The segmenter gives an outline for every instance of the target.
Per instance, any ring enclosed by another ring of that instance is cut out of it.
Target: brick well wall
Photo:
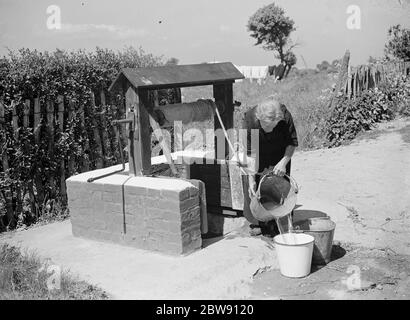
[[[202,247],[201,233],[200,206],[198,188],[189,182],[181,179],[145,177],[130,177],[126,175],[117,174],[88,183],[87,178],[110,172],[110,168],[85,173],[69,178],[67,182],[68,206],[69,206],[73,235],[86,238],[113,242],[138,248],[175,255],[189,253]]]

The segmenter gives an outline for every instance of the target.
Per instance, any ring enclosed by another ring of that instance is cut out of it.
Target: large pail
[[[294,209],[297,200],[298,186],[295,180],[290,176],[286,175],[283,177],[271,174],[267,174],[262,177],[259,183],[258,189],[251,199],[250,208],[252,214],[257,220],[265,222],[282,217],[289,214]]]
[[[329,217],[319,217],[317,218],[311,218],[295,223],[294,224],[295,232],[313,236],[315,240],[314,246],[313,253],[312,263],[316,265],[324,265],[330,262],[333,243],[334,232],[336,225]]]
[[[279,263],[281,274],[287,277],[296,278],[304,277],[310,274],[314,241],[314,237],[303,233],[284,233],[286,234],[281,234],[274,237],[274,241]]]

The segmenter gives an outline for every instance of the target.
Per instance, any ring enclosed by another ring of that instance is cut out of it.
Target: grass
[[[19,248],[3,243],[0,247],[0,300],[94,300],[109,299],[108,295],[103,291],[96,287],[78,279],[72,275],[65,271],[61,271],[61,277],[57,278],[58,272],[53,272],[50,268],[51,264],[40,259],[33,253],[22,253]],[[56,286],[58,282],[52,282],[53,279],[60,279],[60,288],[50,286],[51,282]]]
[[[324,138],[321,134],[320,130],[322,122],[328,114],[327,104],[329,95],[331,91],[332,84],[336,82],[335,74],[330,74],[322,72],[302,75],[291,74],[285,80],[275,83],[272,78],[268,78],[265,83],[260,85],[256,81],[251,82],[247,79],[240,82],[235,83],[233,88],[234,100],[241,102],[241,106],[236,108],[235,113],[235,127],[238,127],[244,112],[259,103],[268,96],[275,95],[278,97],[279,101],[285,104],[292,114],[298,134],[300,149],[313,149],[322,147],[324,142]],[[182,92],[185,101],[194,101],[201,98],[213,98],[212,86],[198,87],[184,88]]]

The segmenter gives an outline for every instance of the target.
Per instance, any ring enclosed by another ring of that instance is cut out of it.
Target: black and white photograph
[[[223,316],[257,317],[262,314],[262,307],[272,311],[274,300],[410,300],[410,0],[58,0],[0,0],[0,300],[91,300],[149,302],[146,308],[149,315],[166,319]]]

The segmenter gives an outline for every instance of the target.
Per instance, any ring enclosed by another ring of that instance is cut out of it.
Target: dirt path
[[[410,238],[408,234],[410,227],[410,142],[408,138],[410,130],[410,119],[400,119],[390,122],[381,124],[376,131],[366,134],[360,139],[350,145],[333,149],[325,149],[298,154],[294,162],[294,170],[293,174],[301,186],[300,196],[297,201],[303,206],[299,209],[306,208],[323,211],[332,217],[338,225],[335,237],[342,241],[351,241],[359,245],[372,248],[384,248],[388,247],[398,253],[410,255]]]
[[[410,299],[410,159],[410,119],[399,119],[394,121],[380,124],[377,129],[361,136],[350,145],[337,148],[298,153],[295,157],[293,174],[302,188],[298,200],[300,207],[296,210],[296,220],[309,214],[316,215],[326,213],[336,222],[335,243],[341,242],[341,246],[336,246],[332,262],[319,270],[315,270],[309,277],[302,279],[289,279],[281,276],[278,270],[263,273],[255,277],[253,288],[253,298],[306,299]],[[359,274],[361,281],[360,286],[353,286],[357,290],[348,290],[347,281],[352,282]]]

